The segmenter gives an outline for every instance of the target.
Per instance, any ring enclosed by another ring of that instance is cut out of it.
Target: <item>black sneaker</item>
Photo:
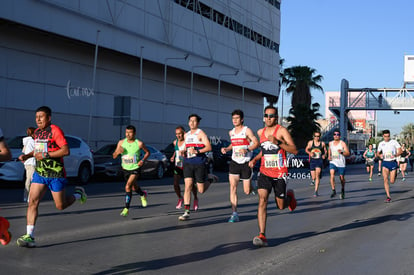
[[[340,196],[341,201],[342,200],[345,199],[345,192],[346,191],[342,190]]]
[[[337,191],[333,190],[330,197],[333,198],[336,196],[336,192]]]

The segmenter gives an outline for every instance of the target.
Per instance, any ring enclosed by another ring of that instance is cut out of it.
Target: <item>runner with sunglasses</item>
[[[318,196],[318,191],[323,164],[324,159],[326,159],[326,147],[324,142],[320,140],[322,134],[318,131],[315,131],[313,137],[313,139],[309,141],[305,150],[309,155],[310,159],[310,171],[312,179],[312,183],[315,185],[314,194],[313,196],[316,197]]]
[[[333,136],[333,140],[329,144],[328,158],[330,162],[329,168],[330,170],[330,181],[332,189],[331,198],[333,198],[336,196],[335,181],[335,173],[338,172],[341,183],[342,188],[340,196],[340,200],[345,198],[345,179],[344,175],[345,175],[346,162],[345,157],[350,155],[348,147],[346,143],[340,139],[341,134],[340,134],[339,130],[335,130]]]

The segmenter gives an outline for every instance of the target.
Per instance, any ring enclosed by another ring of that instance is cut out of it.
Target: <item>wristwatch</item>
[[[50,158],[50,154],[49,156],[48,152],[45,153],[45,158]]]

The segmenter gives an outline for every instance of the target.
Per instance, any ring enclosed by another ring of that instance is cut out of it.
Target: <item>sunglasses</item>
[[[332,135],[336,136],[340,136],[340,134],[339,133],[335,133]]]
[[[316,135],[313,137],[320,137],[320,135]]]
[[[276,118],[278,116],[275,114],[264,114],[264,118],[271,118],[269,119],[273,118]]]

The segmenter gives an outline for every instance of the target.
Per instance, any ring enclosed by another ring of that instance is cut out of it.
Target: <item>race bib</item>
[[[234,159],[242,159],[246,156],[245,151],[246,153],[246,148],[244,146],[241,146],[237,147],[233,147],[233,155]]]
[[[190,148],[195,148],[193,147],[188,147],[187,150],[187,158],[192,158],[197,157],[195,156],[198,154],[194,153],[189,152],[193,150],[190,150]]]
[[[280,168],[284,166],[282,154],[267,154],[265,155],[264,156],[264,164],[265,168]]]
[[[334,160],[338,160],[340,157],[340,153],[337,151],[332,151],[332,159]]]
[[[392,151],[388,151],[384,153],[384,159],[393,159],[393,152]]]
[[[183,157],[176,153],[175,162],[175,166],[178,167],[183,168]]]
[[[48,152],[48,140],[40,139],[36,139],[34,145],[34,153],[44,153]]]
[[[122,158],[122,163],[125,164],[136,164],[137,162],[137,158],[135,154],[133,156],[129,155],[123,155]]]
[[[400,161],[404,162],[405,161],[405,157],[400,157]]]

